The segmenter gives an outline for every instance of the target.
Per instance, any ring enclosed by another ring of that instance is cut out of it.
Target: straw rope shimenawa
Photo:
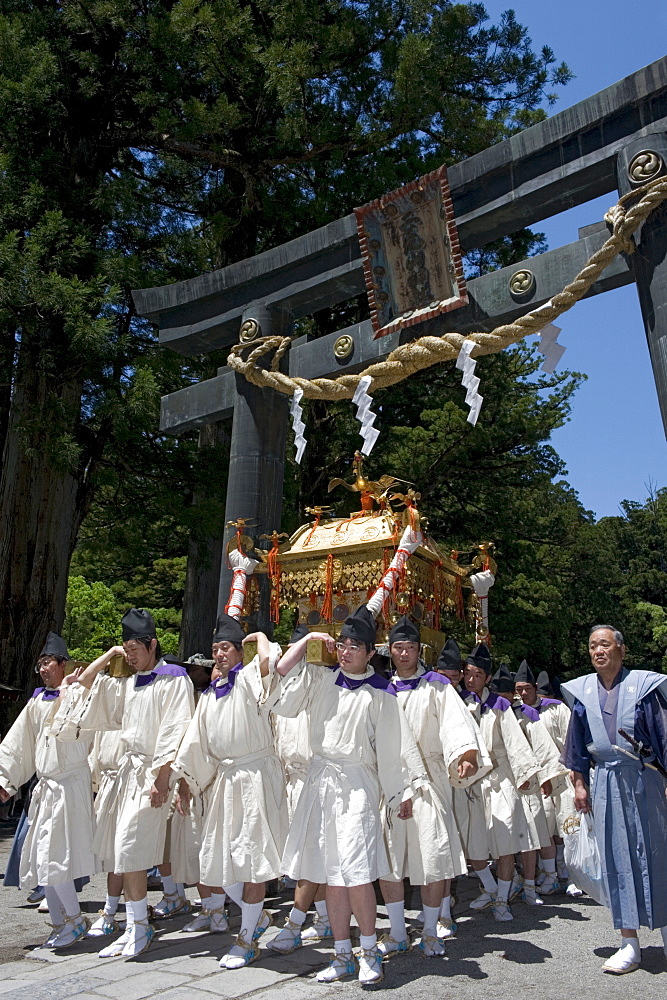
[[[290,345],[290,337],[268,336],[251,343],[234,345],[228,359],[228,366],[243,375],[254,385],[270,387],[286,395],[291,395],[300,388],[306,398],[328,400],[352,398],[360,379],[365,376],[373,378],[368,392],[396,384],[418,371],[456,358],[465,339],[472,340],[477,345],[471,352],[472,358],[495,353],[531,334],[538,332],[570,308],[585,295],[603,271],[619,253],[632,254],[636,248],[632,235],[647,218],[667,197],[667,177],[660,177],[628,193],[604,215],[612,230],[609,239],[589,260],[573,280],[547,302],[509,324],[502,325],[489,332],[480,331],[466,334],[451,332],[440,337],[425,336],[397,348],[383,361],[373,364],[360,373],[343,375],[335,379],[319,378],[311,380],[286,374],[278,370],[280,360]],[[258,360],[271,352],[275,352],[269,369],[257,367]]]

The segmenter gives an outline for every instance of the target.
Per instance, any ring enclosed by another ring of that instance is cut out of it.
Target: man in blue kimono
[[[638,927],[660,928],[667,953],[667,805],[665,798],[665,780],[655,769],[645,766],[645,762],[667,763],[667,676],[650,671],[624,669],[625,647],[622,634],[611,626],[603,625],[592,628],[589,638],[589,652],[595,672],[566,683],[561,690],[573,711],[561,760],[573,771],[576,809],[581,812],[593,811],[595,832],[601,857],[604,889],[615,927],[621,931],[621,948],[604,963],[603,971],[618,975],[636,971],[642,958],[637,934]],[[633,752],[632,745],[619,734],[620,729],[652,751],[643,761]],[[595,769],[590,782],[590,767]]]

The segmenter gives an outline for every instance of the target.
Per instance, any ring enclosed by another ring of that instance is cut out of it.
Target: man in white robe
[[[466,790],[467,822],[467,855],[482,883],[482,893],[470,904],[472,909],[491,908],[495,919],[502,922],[513,920],[508,901],[514,870],[514,854],[536,847],[519,796],[520,790],[529,788],[530,779],[539,774],[540,766],[514,714],[510,701],[490,691],[488,686],[492,672],[491,656],[485,643],[480,642],[467,658],[464,671],[465,699],[472,714],[480,726],[483,740],[496,766],[478,782]],[[497,883],[488,866],[489,853],[497,862]]]
[[[283,927],[268,945],[270,949],[282,954],[288,954],[308,943],[317,942],[331,938],[332,934],[327,912],[324,885],[318,885],[306,879],[300,879],[295,888],[294,903]],[[291,821],[306,778],[312,755],[310,742],[308,714],[304,711],[294,718],[278,715],[273,716],[276,750],[284,767],[289,817]],[[310,635],[307,625],[301,624],[296,627],[287,645],[293,645],[301,639]],[[316,911],[315,921],[309,926],[304,928],[307,912],[314,903]]]
[[[185,782],[180,782],[175,801],[175,807],[170,824],[170,855],[172,876],[177,883],[196,883],[200,898],[201,908],[191,921],[180,929],[182,933],[225,933],[229,928],[225,907],[226,897],[224,890],[205,885],[201,880],[200,858],[204,819],[206,812],[206,793],[193,794]],[[197,652],[186,661],[186,668],[195,688],[195,705],[221,674],[214,661]]]
[[[69,947],[85,936],[88,928],[87,918],[82,917],[73,879],[94,874],[97,869],[93,848],[93,814],[91,776],[88,764],[89,741],[66,745],[57,742],[51,732],[51,724],[60,702],[59,689],[62,684],[69,655],[61,637],[51,631],[39,658],[38,667],[44,686],[38,687],[0,745],[0,801],[5,802],[36,772],[37,780],[31,799],[28,816],[29,828],[22,850],[20,864],[21,887],[44,886],[53,929],[44,946],[55,948]],[[65,688],[62,700],[67,701],[69,694]]]
[[[208,691],[202,695],[173,765],[173,772],[181,779],[180,796],[188,790],[205,798],[200,857],[201,880],[217,895],[224,891],[241,906],[241,929],[234,945],[220,961],[221,968],[234,969],[248,965],[260,956],[258,940],[271,921],[263,906],[266,882],[282,875],[281,859],[288,822],[283,771],[275,749],[267,700],[275,674],[275,665],[282,654],[280,646],[269,642],[262,632],[245,637],[240,621],[224,613],[218,617],[212,652],[220,675]],[[242,661],[242,643],[256,640],[258,645],[258,655],[245,667]]]
[[[95,794],[94,804],[95,816],[104,815],[107,809],[110,795],[112,796],[121,757],[123,753],[120,730],[110,730],[95,733],[94,742],[89,758]],[[109,862],[99,858],[103,870],[107,872],[107,893],[104,905],[98,917],[91,926],[88,932],[88,937],[98,937],[111,936],[120,930],[116,917],[123,888],[123,877],[108,869]],[[76,689],[70,689],[73,697]]]
[[[443,956],[445,952],[444,942],[438,937],[438,922],[441,917],[445,938],[456,933],[451,919],[450,898],[451,878],[467,873],[467,866],[453,812],[451,780],[462,786],[471,783],[477,775],[480,746],[479,732],[465,705],[448,680],[442,674],[426,670],[420,659],[420,631],[406,615],[393,626],[389,636],[389,649],[394,673],[391,682],[428,772],[431,786],[421,788],[415,793],[411,818],[402,823],[385,824],[385,835],[392,864],[392,875],[379,880],[390,921],[390,932],[380,940],[379,949],[386,957],[407,952],[410,947],[405,923],[403,879],[408,877],[412,885],[421,885],[424,925],[419,947],[425,957]],[[492,766],[487,755],[482,774]]]
[[[515,875],[510,898],[520,895],[523,901],[530,905],[538,906],[543,904],[536,882],[538,852],[555,850],[551,845],[555,826],[555,815],[550,796],[553,783],[568,772],[560,762],[560,753],[536,711],[521,702],[514,702],[515,683],[508,668],[504,664],[494,676],[492,683],[493,690],[513,702],[513,710],[540,766],[540,770],[520,791],[520,799],[528,827],[529,847],[521,853],[522,877]]]
[[[383,977],[382,956],[377,946],[375,897],[372,882],[391,873],[383,835],[380,801],[382,794],[386,808],[401,820],[410,816],[412,790],[402,757],[410,733],[390,682],[376,674],[369,664],[375,648],[375,620],[364,604],[343,625],[336,647],[340,666],[333,670],[304,663],[306,637],[290,648],[280,662],[277,673],[285,677],[270,702],[275,713],[295,717],[304,710],[308,713],[313,758],[293,817],[283,859],[283,871],[292,878],[327,884],[327,905],[334,938],[334,957],[329,967],[317,976],[318,983],[330,983],[354,975],[358,968],[350,942],[350,919],[353,912],[360,929],[359,982],[366,984],[379,982]],[[334,641],[326,634],[312,633],[312,637],[322,639],[332,650]]]
[[[142,609],[131,609],[122,619],[123,647],[114,646],[87,667],[79,677],[78,701],[71,711],[60,711],[57,732],[60,741],[86,740],[95,731],[120,729],[123,752],[105,811],[99,815],[94,848],[110,870],[123,877],[127,916],[126,930],[121,937],[99,953],[101,958],[116,957],[135,958],[150,946],[155,933],[148,920],[147,870],[163,862],[172,791],[170,766],[193,712],[194,705],[192,684],[184,668],[166,662],[162,659],[152,617]],[[131,677],[114,678],[102,673],[116,654],[123,654],[134,673]]]
[[[566,884],[568,895],[581,895],[581,890],[569,882],[569,877],[563,856],[564,848],[563,837],[565,820],[575,815],[574,788],[570,775],[566,773],[552,782],[551,800],[555,817],[556,828],[553,838],[552,850],[541,851],[541,862],[542,874],[537,878],[541,895],[551,894],[559,890],[561,881]],[[571,712],[565,703],[538,691],[538,682],[548,682],[548,676],[544,671],[536,678],[527,661],[523,660],[515,677],[516,691],[526,705],[537,711],[551,738],[561,754],[564,748]]]

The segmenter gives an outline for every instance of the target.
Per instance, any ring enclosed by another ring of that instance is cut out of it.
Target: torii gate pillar
[[[250,534],[257,540],[260,534],[280,529],[281,522],[286,438],[288,422],[289,402],[287,397],[270,389],[257,387],[236,373],[236,398],[233,413],[225,522],[234,521],[241,517],[251,522]],[[242,317],[241,338],[250,341],[258,337],[288,333],[292,317],[284,310],[273,310],[254,302],[246,308]],[[258,578],[260,589],[260,606],[257,622],[252,625],[270,636],[272,632],[269,610],[270,596],[269,579],[261,574]],[[225,549],[223,549],[218,600],[218,615],[228,602],[231,575]]]
[[[663,202],[649,217],[635,236],[637,250],[629,256],[629,264],[635,278],[648,344],[665,434],[667,435],[667,239],[667,203]],[[618,188],[622,195],[657,177],[667,175],[667,133],[654,133],[630,142],[619,154],[617,164]]]

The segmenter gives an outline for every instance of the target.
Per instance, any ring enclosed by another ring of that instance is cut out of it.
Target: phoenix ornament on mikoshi
[[[328,493],[338,486],[342,486],[350,492],[357,492],[361,494],[361,511],[372,511],[374,500],[383,511],[389,504],[390,498],[389,494],[393,487],[406,482],[390,475],[382,475],[378,481],[367,480],[363,472],[363,463],[364,457],[361,452],[356,450],[353,461],[353,469],[355,476],[355,483],[350,483],[339,477],[331,479],[328,485]]]

